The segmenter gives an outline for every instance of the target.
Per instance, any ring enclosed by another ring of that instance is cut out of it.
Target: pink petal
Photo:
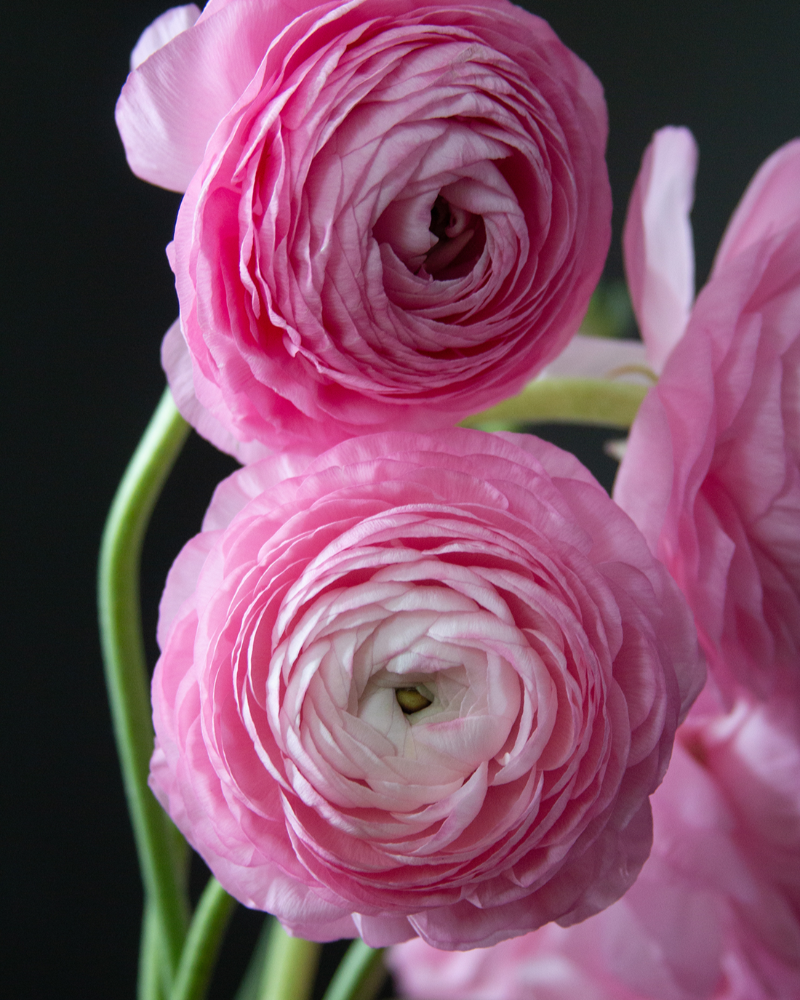
[[[165,371],[175,404],[183,417],[204,437],[218,448],[236,458],[244,464],[270,456],[270,449],[258,442],[239,441],[217,419],[212,412],[201,405],[195,394],[193,364],[180,327],[180,321],[176,320],[165,334],[161,351],[162,366]]]
[[[169,587],[165,589],[159,608],[159,619],[157,637],[160,648],[165,646],[175,623],[188,600],[193,597],[199,574],[210,550],[211,544],[215,536],[212,532],[205,532],[189,541],[184,547],[170,569],[169,578]]]
[[[644,381],[648,385],[653,383],[648,376],[648,360],[645,345],[635,340],[621,340],[576,334],[561,354],[543,370],[539,378],[563,378],[604,379],[628,381]]]
[[[629,206],[623,236],[626,273],[634,309],[651,366],[658,372],[686,327],[694,296],[694,254],[689,214],[692,203],[697,160],[697,147],[690,132],[683,128],[667,127],[657,132],[645,153]]]
[[[800,222],[800,139],[795,139],[779,149],[763,163],[752,180],[731,219],[716,256],[712,276],[716,274],[725,262],[751,245]]]
[[[132,172],[144,180],[171,190],[184,191],[201,162],[209,139],[220,122],[236,103],[255,73],[269,45],[297,12],[290,2],[275,2],[266,6],[257,0],[232,0],[209,17],[203,17],[188,30],[183,30],[151,55],[129,75],[116,106],[116,120]],[[146,31],[156,34],[156,22]]]
[[[193,26],[200,15],[200,9],[194,4],[189,4],[184,6],[171,8],[157,18],[141,35],[131,54],[130,61],[131,71],[135,70],[148,58],[182,32]]]

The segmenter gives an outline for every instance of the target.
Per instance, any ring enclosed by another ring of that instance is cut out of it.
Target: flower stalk
[[[137,1000],[166,1000],[167,995],[165,991],[159,943],[159,933],[160,925],[157,919],[152,903],[146,901],[144,907],[140,946],[137,985]]]
[[[649,385],[605,379],[573,378],[540,378],[528,383],[520,393],[462,421],[462,426],[491,430],[531,423],[558,422],[608,426],[620,429],[629,429],[648,390]]]
[[[147,953],[142,959],[142,968],[152,970],[141,980],[153,983],[152,966],[157,961],[162,970],[164,987],[169,991],[178,967],[188,923],[188,909],[181,865],[177,861],[172,825],[147,785],[153,742],[148,674],[141,628],[139,573],[142,542],[155,502],[190,430],[166,390],[122,479],[108,515],[101,546],[98,583],[99,618],[105,673],[115,737],[148,907],[143,938],[145,951],[158,951],[159,957]]]
[[[201,1000],[205,997],[223,937],[236,902],[213,876],[208,882],[195,911],[186,939],[169,1000]]]
[[[266,956],[258,987],[253,996],[253,1000],[309,1000],[316,974],[321,948],[321,944],[290,936],[278,921],[273,919],[270,925]]]
[[[373,1000],[380,988],[386,976],[386,970],[382,958],[385,948],[372,948],[358,938],[349,948],[338,968],[322,1000]]]

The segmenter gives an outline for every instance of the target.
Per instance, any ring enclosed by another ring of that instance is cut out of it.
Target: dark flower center
[[[416,688],[398,688],[396,691],[396,699],[404,714],[413,714],[422,710],[430,705],[432,701],[424,695]]]
[[[442,195],[438,195],[431,210],[431,221],[429,229],[440,241],[446,238],[446,230],[455,224],[455,219],[448,202]]]
[[[453,206],[440,193],[437,197],[431,210],[431,219],[429,230],[439,241],[427,254],[425,258],[424,270],[433,277],[443,280],[462,276],[470,271],[481,252],[485,243],[485,231],[483,221],[480,216]]]

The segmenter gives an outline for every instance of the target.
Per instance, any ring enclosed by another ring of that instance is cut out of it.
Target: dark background
[[[178,312],[165,254],[180,197],[137,181],[128,171],[113,120],[114,103],[127,72],[128,55],[142,29],[167,6],[164,0],[100,2],[29,0],[5,6],[0,36],[3,195],[2,323],[2,398],[6,441],[2,466],[3,642],[2,692],[3,906],[6,916],[0,982],[7,997],[134,997],[141,893],[105,701],[94,608],[95,559],[103,520],[119,477],[164,387],[158,357],[161,336]],[[728,215],[760,161],[800,131],[800,5],[776,0],[757,3],[555,2],[531,4],[592,67],[605,85],[610,114],[609,163],[615,199],[614,240],[606,274],[621,278],[620,226],[639,160],[653,130],[667,123],[691,126],[702,150],[694,217],[699,281],[705,278]],[[144,553],[143,587],[146,629],[152,635],[158,598],[168,566],[185,540],[197,530],[214,484],[235,466],[193,435],[159,504]],[[254,916],[241,911],[233,926],[214,996],[228,997],[258,927]]]

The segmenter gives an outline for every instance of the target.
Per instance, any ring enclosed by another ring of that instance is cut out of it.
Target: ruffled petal
[[[265,458],[271,454],[270,449],[259,442],[238,441],[217,419],[211,411],[200,404],[195,393],[193,364],[180,327],[180,320],[176,320],[165,334],[161,350],[161,359],[175,404],[182,415],[201,435],[222,451],[228,453],[244,464]]]

